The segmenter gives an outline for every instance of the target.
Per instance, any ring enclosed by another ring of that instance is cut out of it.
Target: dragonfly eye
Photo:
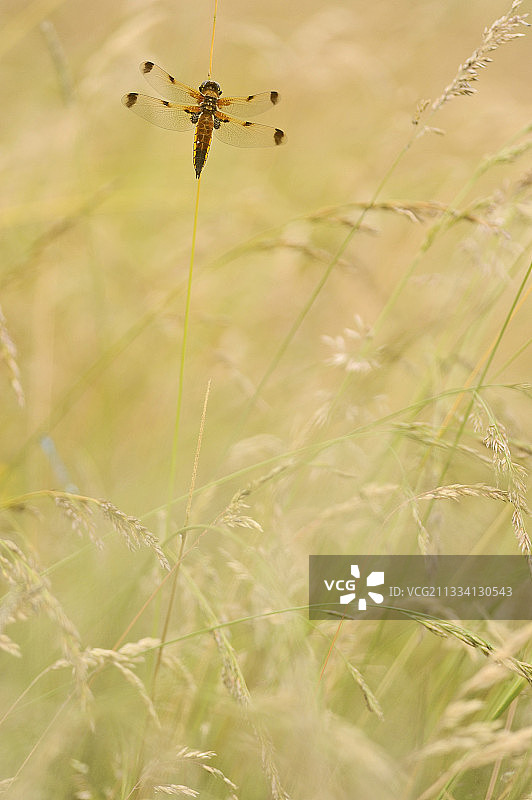
[[[200,85],[199,90],[202,94],[207,90],[214,91],[219,98],[222,93],[221,87],[216,81],[206,80]]]

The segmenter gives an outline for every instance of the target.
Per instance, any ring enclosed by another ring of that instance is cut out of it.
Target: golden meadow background
[[[137,69],[148,58],[195,87],[207,76],[213,3],[3,0],[0,11],[0,230],[0,299],[5,318],[1,383],[2,569],[0,719],[0,787],[8,798],[149,798],[167,795],[252,798],[526,797],[531,791],[530,627],[523,623],[469,623],[477,638],[454,626],[429,631],[414,623],[345,623],[327,660],[337,624],[307,621],[307,558],[310,553],[369,552],[517,553],[525,540],[527,479],[530,456],[530,300],[504,325],[530,262],[531,34],[498,48],[471,97],[453,97],[426,124],[439,128],[415,140],[390,174],[392,164],[416,131],[411,122],[420,100],[438,97],[482,39],[482,30],[509,9],[501,0],[253,3],[220,0],[212,74],[227,95],[278,89],[283,102],[256,121],[285,129],[288,145],[273,151],[230,148],[215,140],[202,178],[175,485],[169,488],[196,183],[192,163],[192,136],[157,129],[122,108],[120,97],[131,90],[154,95]],[[157,535],[172,566],[179,556],[185,519],[189,527],[167,627],[172,580],[160,566],[147,530]],[[503,331],[482,388],[454,405],[461,387],[478,385],[477,367]],[[190,514],[186,509],[208,381],[210,389]],[[385,178],[378,200],[387,205],[358,217]],[[503,650],[505,662],[486,656],[485,642]]]

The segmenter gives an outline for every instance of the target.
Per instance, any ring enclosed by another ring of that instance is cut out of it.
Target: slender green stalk
[[[170,525],[170,511],[175,485],[179,444],[180,422],[184,387],[184,375],[191,302],[193,272],[195,252],[200,193],[201,177],[197,182],[197,188],[190,257],[185,306],[182,342],[180,357],[178,384],[178,391],[171,457],[170,475],[168,487],[166,522],[166,531],[168,536]]]
[[[528,267],[510,308],[502,325],[497,338],[488,357],[474,389],[470,396],[469,402],[463,415],[462,419],[455,436],[453,447],[457,445],[461,438],[473,406],[475,395],[480,392],[484,386],[484,382],[503,337],[514,314],[516,307],[528,281],[532,272],[532,260]],[[451,449],[448,457],[440,473],[437,485],[441,485],[449,468],[453,458],[453,449]],[[427,512],[426,518],[428,518],[431,508]]]
[[[187,532],[190,516],[196,480],[205,422],[206,414],[211,382],[209,380],[205,396],[203,409],[190,486],[183,528],[180,538],[180,544],[177,559],[172,571],[173,575],[170,594],[161,639],[163,645],[166,640],[173,608],[177,584],[177,580],[180,566],[184,557],[187,537]],[[152,679],[152,698],[154,692],[162,656],[162,648],[158,653]]]

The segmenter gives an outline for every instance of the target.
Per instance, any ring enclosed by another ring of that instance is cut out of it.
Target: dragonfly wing
[[[218,101],[218,106],[224,113],[227,112],[232,115],[241,116],[246,119],[251,116],[254,116],[270,109],[278,103],[280,99],[279,93],[273,90],[269,92],[265,92],[245,97],[221,97]]]
[[[240,120],[221,113],[217,112],[216,117],[221,123],[218,129],[214,128],[214,133],[219,139],[227,144],[240,147],[264,147],[280,145],[284,143],[286,138],[282,130],[268,126],[258,124]]]
[[[136,93],[130,93],[123,96],[122,103],[143,118],[156,125],[163,128],[176,131],[183,131],[192,130],[193,126],[191,116],[200,112],[198,106],[174,104],[167,101]]]
[[[172,76],[151,61],[145,61],[140,64],[140,70],[150,85],[158,92],[162,95],[171,99],[179,103],[189,104],[201,101],[201,94],[187,85],[179,82]]]

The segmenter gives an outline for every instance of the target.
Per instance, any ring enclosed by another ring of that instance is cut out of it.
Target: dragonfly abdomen
[[[214,120],[212,114],[206,113],[202,113],[197,123],[194,141],[194,165],[196,173],[196,177],[199,178],[203,167],[206,161],[212,139],[212,135],[214,124]]]

